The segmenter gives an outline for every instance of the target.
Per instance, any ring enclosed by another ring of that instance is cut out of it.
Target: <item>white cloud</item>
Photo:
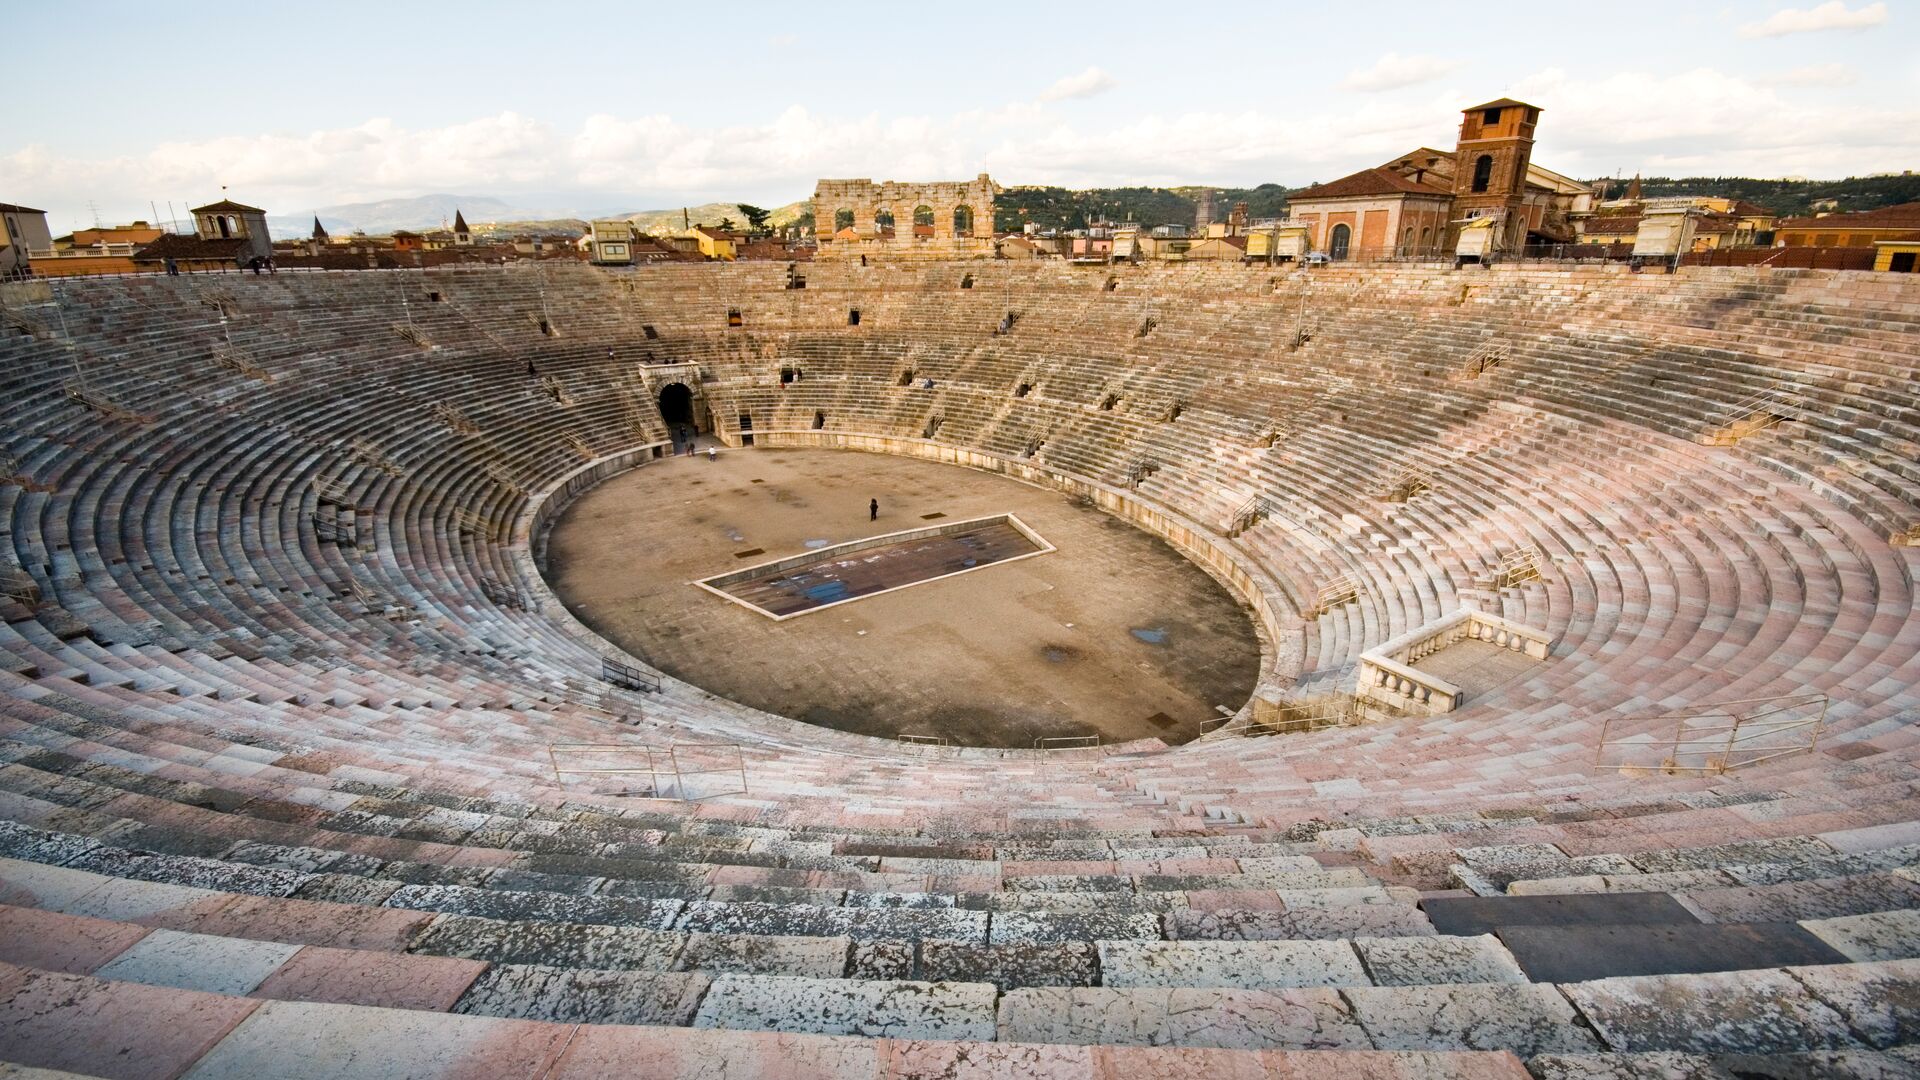
[[[1809,9],[1785,8],[1759,22],[1744,25],[1739,28],[1739,35],[1750,38],[1767,37],[1839,29],[1859,29],[1884,23],[1888,17],[1886,3],[1878,2],[1850,10],[1842,0],[1831,0]]]
[[[1544,107],[1536,160],[1547,167],[1576,176],[1610,175],[1617,169],[1667,175],[1736,175],[1775,177],[1792,174],[1830,177],[1880,171],[1920,156],[1920,107],[1906,102],[1877,106],[1811,104],[1783,93],[1771,80],[1750,80],[1707,67],[1667,74],[1624,70],[1602,79],[1579,79],[1552,68],[1517,82],[1513,95]]]
[[[1363,92],[1375,92],[1396,89],[1428,82],[1443,76],[1459,67],[1460,63],[1429,55],[1402,56],[1392,51],[1384,55],[1370,67],[1351,71],[1340,85],[1345,89]]]
[[[1858,71],[1854,65],[1843,63],[1800,66],[1784,73],[1779,77],[1782,83],[1796,86],[1829,87],[1849,85],[1857,81]]]
[[[817,178],[964,179],[986,170],[1002,183],[1065,185],[1304,183],[1334,178],[1421,145],[1452,146],[1463,88],[1438,85],[1429,92],[1314,101],[1290,108],[1098,114],[1027,101],[948,114],[833,114],[792,106],[725,128],[666,113],[598,114],[565,128],[510,111],[440,127],[412,128],[381,117],[337,129],[161,143],[116,156],[78,156],[31,144],[0,154],[9,199],[50,209],[56,232],[90,220],[89,201],[114,220],[149,216],[148,201],[194,205],[217,198],[223,183],[233,198],[288,216],[312,207],[443,192],[539,199],[524,206],[640,209],[725,198],[774,205],[809,194]],[[1836,177],[1895,169],[1920,158],[1920,105],[1899,98],[1839,102],[1768,76],[1742,77],[1704,66],[1672,73],[1625,69],[1597,79],[1549,68],[1514,82],[1508,93],[1544,108],[1537,159],[1546,167],[1581,177],[1626,173]],[[1802,81],[1808,86],[1835,73],[1820,66]]]
[[[1040,94],[1038,100],[1044,102],[1093,97],[1110,90],[1117,85],[1117,79],[1097,66],[1092,66],[1079,73],[1059,79]]]

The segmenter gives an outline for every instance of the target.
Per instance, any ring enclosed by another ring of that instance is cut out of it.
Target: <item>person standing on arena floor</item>
[[[877,521],[877,517],[879,506],[877,498],[870,500],[869,509],[870,515],[869,522]]]

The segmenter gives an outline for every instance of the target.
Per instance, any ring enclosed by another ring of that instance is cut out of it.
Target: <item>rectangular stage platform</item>
[[[1010,513],[874,536],[772,561],[693,582],[697,586],[774,619],[783,620],[843,603],[1050,552],[1054,547]]]

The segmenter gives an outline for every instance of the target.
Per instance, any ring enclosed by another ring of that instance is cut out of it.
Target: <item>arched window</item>
[[[1414,238],[1414,227],[1408,226],[1404,232],[1402,243],[1399,254],[1405,256],[1412,253]]]
[[[883,208],[876,210],[874,216],[876,232],[887,232],[895,229],[895,218],[891,209]]]
[[[912,218],[912,236],[916,238],[924,236],[930,238],[934,232],[935,217],[934,212],[930,206],[923,204],[915,208]]]
[[[217,227],[221,238],[231,238],[231,234],[229,220],[225,215],[216,216]]]
[[[1475,193],[1483,193],[1487,191],[1489,186],[1493,164],[1492,156],[1483,154],[1476,159],[1471,190]]]
[[[1346,259],[1349,254],[1351,239],[1351,228],[1346,224],[1342,223],[1334,226],[1330,235],[1329,252],[1330,258],[1337,260]]]
[[[852,209],[843,208],[835,211],[833,219],[833,228],[836,233],[843,229],[852,228],[856,219]]]
[[[953,234],[957,237],[969,237],[973,236],[974,222],[973,210],[970,206],[963,204],[956,207],[953,213]]]
[[[1431,240],[1431,227],[1422,227],[1420,231],[1420,247],[1422,251],[1426,251],[1429,247]]]

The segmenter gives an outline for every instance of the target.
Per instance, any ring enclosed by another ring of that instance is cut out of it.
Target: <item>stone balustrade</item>
[[[1464,693],[1458,685],[1413,665],[1457,642],[1468,640],[1481,641],[1543,660],[1547,657],[1553,639],[1547,633],[1480,610],[1463,609],[1416,628],[1361,654],[1356,692],[1360,697],[1405,712],[1428,715],[1450,712],[1460,706]]]

